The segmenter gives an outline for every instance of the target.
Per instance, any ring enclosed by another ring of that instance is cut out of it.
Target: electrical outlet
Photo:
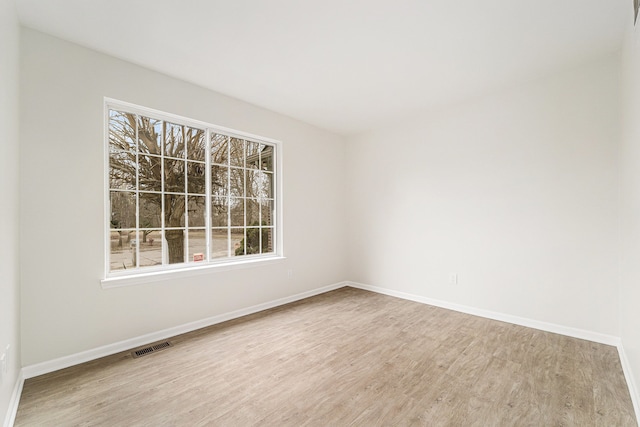
[[[456,273],[450,273],[449,278],[449,283],[453,285],[457,285],[458,283],[458,274]]]
[[[294,269],[289,269],[288,271],[287,269],[287,274],[288,278],[292,278],[294,273],[293,270]]]

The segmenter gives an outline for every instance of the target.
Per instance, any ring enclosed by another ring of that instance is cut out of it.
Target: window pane
[[[260,169],[260,151],[265,145],[250,141],[247,141],[246,146],[246,168],[255,169]]]
[[[205,170],[206,164],[202,163],[187,161],[187,183],[189,193],[198,194],[205,194],[206,192]]]
[[[264,198],[273,198],[272,184],[273,180],[273,175],[274,174],[262,171],[247,171],[247,197]]]
[[[135,153],[118,151],[114,151],[109,153],[109,170],[110,188],[114,189],[135,190],[136,186],[136,177],[137,169]]]
[[[173,229],[169,230],[165,230],[164,234],[167,247],[167,258],[169,264],[181,263],[185,263],[185,230],[181,229]]]
[[[188,196],[188,227],[205,227],[205,216],[206,204],[205,197],[197,196]]]
[[[165,227],[184,227],[185,211],[185,195],[166,194],[165,197],[165,203],[164,207],[165,215]]]
[[[273,252],[273,230],[270,228],[263,228],[251,227],[246,229],[246,236],[241,236],[238,230],[238,236],[244,237],[240,241],[240,242],[235,245],[235,256],[246,255],[250,255]],[[232,231],[232,237],[233,235],[233,229]]]
[[[230,138],[230,162],[231,166],[235,166],[242,167],[244,166],[244,140],[236,138]]]
[[[111,228],[115,229],[134,228],[136,227],[136,195],[132,192],[118,192],[112,191],[110,194],[110,218]]]
[[[144,155],[140,155],[138,159],[139,163],[139,189],[145,191],[154,191],[159,192],[162,190],[161,183],[161,158],[159,157]]]
[[[225,198],[213,197],[211,204],[211,227],[222,227],[227,226],[228,220],[228,200]]]
[[[109,110],[109,151],[136,151],[135,134],[135,114],[121,112],[114,110]]]
[[[262,253],[274,253],[274,242],[273,238],[274,234],[274,228],[262,228]]]
[[[184,162],[183,160],[165,159],[164,174],[165,181],[164,184],[164,191],[169,192],[178,192],[185,193],[185,181]]]
[[[205,235],[206,231],[203,229],[199,230],[188,230],[189,244],[188,262],[202,262],[206,261],[206,239]]]
[[[141,267],[146,266],[162,265],[162,237],[160,230],[141,230],[139,234],[140,250],[139,248],[140,255],[139,264]]]
[[[187,158],[191,160],[195,160],[205,162],[205,133],[203,130],[189,127],[185,127],[185,136],[187,144]]]
[[[216,134],[214,133],[211,138],[212,138],[212,142],[211,157],[212,163],[216,164],[227,165],[229,156],[228,155],[229,141],[228,143],[229,138],[225,135]]]
[[[162,210],[161,201],[161,195],[156,193],[139,193],[139,199],[140,207],[139,205],[140,227],[143,228],[157,228],[161,227],[161,208]]]
[[[257,200],[248,199],[246,202],[246,211],[247,225],[254,226],[260,225],[260,220],[259,216],[260,212],[260,206]]]
[[[231,212],[231,222],[230,226],[245,226],[244,217],[244,199],[231,198],[229,207]]]
[[[251,227],[246,229],[246,234],[238,246],[235,251],[236,256],[241,255],[253,255],[261,253],[260,248],[261,243],[260,228]]]
[[[184,131],[183,126],[165,122],[165,134],[164,155],[167,157],[173,157],[183,159],[185,156]]]
[[[135,230],[110,230],[110,255],[109,262],[111,271],[130,269],[135,267],[135,257],[134,253],[135,247],[131,248],[131,241],[135,236]]]
[[[228,233],[227,229],[215,229],[211,231],[211,239],[210,243],[211,253],[211,258],[223,258],[228,256]]]
[[[244,237],[245,229],[243,228],[231,228],[231,234],[232,256],[239,256],[245,254],[245,241]]]
[[[240,196],[240,197],[244,196],[245,169],[241,169],[231,168],[230,179],[230,191],[232,196]]]
[[[218,196],[226,196],[228,193],[228,174],[229,168],[220,166],[212,166],[211,171],[211,179],[212,183],[211,188],[212,194]]]
[[[263,200],[260,202],[261,212],[261,224],[265,226],[274,226],[274,204],[273,200]]]
[[[273,171],[273,157],[274,147],[269,145],[265,145],[263,150],[261,152],[261,169],[267,171]]]
[[[260,254],[261,241],[260,228],[248,228],[246,235],[246,255],[256,254]]]
[[[150,154],[159,156],[161,155],[162,139],[162,121],[140,116],[138,119],[138,150],[143,154]]]

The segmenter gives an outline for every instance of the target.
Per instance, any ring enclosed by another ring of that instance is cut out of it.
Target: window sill
[[[250,268],[260,267],[280,262],[287,258],[283,256],[276,256],[267,258],[258,258],[238,261],[221,264],[213,264],[194,266],[172,270],[156,271],[129,275],[115,276],[101,279],[101,285],[103,289],[107,289],[160,281],[177,279],[181,278],[232,270]]]

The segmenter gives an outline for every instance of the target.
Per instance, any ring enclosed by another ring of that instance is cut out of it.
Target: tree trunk
[[[167,227],[184,227],[183,223],[185,207],[185,196],[168,194],[165,197],[165,223]],[[167,244],[169,264],[180,263],[185,262],[184,249],[184,230],[165,230],[165,237]]]
[[[180,263],[184,263],[184,234],[183,230],[165,230],[165,238],[167,242],[168,253],[169,259],[169,264]]]

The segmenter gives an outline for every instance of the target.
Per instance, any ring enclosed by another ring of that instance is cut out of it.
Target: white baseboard
[[[290,296],[215,316],[137,337],[48,361],[24,367],[22,373],[24,379],[30,378],[52,372],[86,362],[145,345],[157,341],[167,339],[171,337],[220,323],[303,299],[347,286],[347,281],[334,284]]]
[[[620,337],[539,321],[457,304],[384,288],[353,282],[347,282],[348,286],[426,304],[482,317],[506,322],[545,331],[617,347],[620,360],[633,405],[636,418],[640,420],[640,397],[636,383],[632,374],[632,370],[627,357]]]
[[[379,287],[346,281],[323,287],[238,310],[170,328],[70,355],[37,364],[27,366],[22,369],[22,377],[26,379],[41,375],[144,345],[247,315],[320,294],[343,287],[348,286],[413,301],[436,306],[456,311],[555,333],[615,346],[619,346],[621,338],[613,336],[505,314],[452,303]]]
[[[458,304],[393,290],[354,282],[347,282],[348,286],[413,301],[464,313],[532,328],[604,344],[615,346],[619,346],[621,341],[619,337],[576,328],[510,315]]]
[[[617,347],[623,371],[633,405],[637,420],[640,415],[640,397],[638,394],[638,389],[632,373],[631,367],[621,342]]]
[[[477,316],[524,326],[617,347],[625,376],[637,418],[640,414],[640,398],[620,337],[530,319],[448,302],[384,288],[353,282],[345,281],[238,310],[137,337],[45,362],[24,367],[18,377],[3,427],[12,427],[15,420],[24,380],[30,378],[127,350],[237,318],[317,295],[347,286],[435,306]]]
[[[3,426],[6,427],[13,427],[18,408],[23,387],[24,383],[24,377],[22,371],[20,371],[17,378],[9,404],[5,418]]]

